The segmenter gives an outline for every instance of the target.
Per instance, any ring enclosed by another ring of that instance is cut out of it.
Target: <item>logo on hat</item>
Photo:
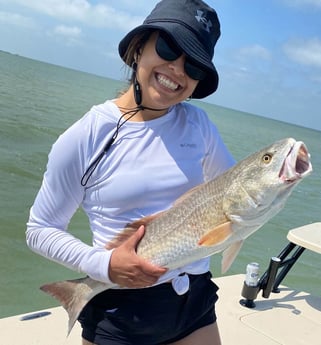
[[[195,17],[199,23],[201,23],[206,31],[210,33],[210,30],[212,26],[212,22],[206,18],[203,11],[201,10],[197,10],[197,15]]]

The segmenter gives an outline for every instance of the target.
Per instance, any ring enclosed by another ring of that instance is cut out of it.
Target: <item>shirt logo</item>
[[[180,146],[182,148],[195,148],[198,146],[194,143],[181,143]]]
[[[197,10],[197,15],[195,17],[200,24],[202,24],[204,29],[205,29],[209,34],[212,26],[212,22],[206,18],[203,11],[201,10]]]

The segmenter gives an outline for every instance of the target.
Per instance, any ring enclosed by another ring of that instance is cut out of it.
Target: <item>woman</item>
[[[120,57],[133,69],[132,79],[128,90],[117,98],[94,107],[82,118],[61,135],[52,148],[43,182],[30,213],[27,232],[27,244],[36,252],[75,270],[83,272],[94,279],[118,284],[119,288],[106,291],[93,298],[84,309],[79,319],[83,329],[83,344],[113,345],[120,344],[145,345],[172,344],[215,345],[220,343],[214,306],[217,299],[217,288],[210,278],[208,258],[173,271],[150,264],[137,255],[135,249],[144,235],[144,227],[139,228],[135,234],[115,249],[109,250],[105,247],[129,222],[169,208],[178,197],[191,188],[220,174],[234,163],[215,127],[202,110],[183,101],[189,98],[203,98],[214,92],[218,85],[218,75],[212,61],[215,45],[220,33],[220,25],[215,11],[200,0],[162,0],[141,25],[129,32],[119,44]],[[88,216],[93,237],[93,245],[89,246],[67,232],[68,223],[80,205]]]

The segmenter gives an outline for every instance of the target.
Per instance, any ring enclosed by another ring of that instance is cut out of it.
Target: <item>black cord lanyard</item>
[[[105,154],[109,149],[116,139],[119,133],[120,128],[129,120],[140,111],[145,109],[155,111],[163,111],[167,109],[157,109],[146,107],[142,105],[138,105],[137,107],[129,110],[124,113],[119,119],[117,123],[115,131],[113,135],[108,141],[105,146],[103,150],[99,155],[90,165],[85,172],[81,179],[81,185],[85,187],[87,183],[90,178]],[[124,119],[125,115],[129,115],[128,118]]]

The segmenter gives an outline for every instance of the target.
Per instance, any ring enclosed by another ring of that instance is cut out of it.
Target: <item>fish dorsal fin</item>
[[[233,233],[232,227],[232,223],[229,221],[226,222],[217,226],[208,232],[199,240],[198,244],[204,246],[212,246],[220,243],[223,242],[229,238]]]
[[[159,217],[164,213],[167,211],[163,211],[163,212],[156,213],[156,214],[144,217],[129,224],[124,228],[122,232],[119,233],[113,240],[106,244],[105,249],[110,250],[118,247],[136,232],[140,226],[144,225],[146,227],[150,222]]]
[[[224,251],[222,255],[222,259],[221,268],[222,273],[225,273],[230,267],[234,261],[241,248],[244,241],[242,240],[239,241],[234,243],[226,249]]]

